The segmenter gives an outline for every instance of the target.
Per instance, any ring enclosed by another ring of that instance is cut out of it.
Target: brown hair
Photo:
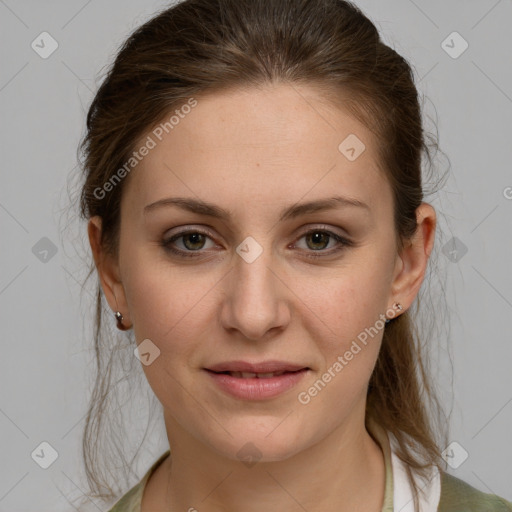
[[[98,215],[102,218],[102,243],[105,251],[117,256],[120,221],[120,200],[126,180],[122,180],[106,194],[97,194],[130,157],[138,141],[167,114],[191,98],[232,87],[257,87],[267,83],[316,84],[334,104],[343,97],[342,105],[375,134],[382,168],[391,184],[394,200],[394,217],[399,251],[416,230],[416,210],[424,198],[425,188],[422,184],[422,156],[432,168],[432,149],[439,150],[434,137],[426,134],[422,125],[422,113],[411,67],[405,59],[382,41],[374,24],[352,3],[340,0],[186,0],[159,13],[140,27],[125,41],[93,100],[87,115],[87,131],[81,144],[85,182],[81,191],[80,213],[83,220]],[[406,311],[385,326],[381,351],[368,388],[367,413],[395,436],[399,444],[398,456],[411,468],[416,468],[424,477],[426,468],[433,464],[442,470],[443,466],[439,445],[446,446],[446,426],[423,351],[418,316]],[[125,335],[119,345],[107,346],[116,337],[102,328],[102,291],[96,283],[96,305],[95,350],[97,371],[83,436],[83,454],[91,496],[111,498],[114,493],[97,460],[100,454],[108,461],[107,446],[114,447],[123,462],[125,450],[115,444],[122,439],[122,422],[113,423],[123,406],[117,407],[116,417],[105,420],[105,410],[113,400],[112,368],[123,347],[132,356],[133,346]],[[125,375],[133,375],[135,358],[131,357],[132,365],[125,370]],[[437,326],[431,316],[428,332],[433,332]],[[415,302],[418,307],[423,291],[423,287]],[[109,428],[104,447],[101,440]],[[87,278],[94,274],[92,263]]]

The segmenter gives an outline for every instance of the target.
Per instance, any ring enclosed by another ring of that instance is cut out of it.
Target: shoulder
[[[114,504],[112,508],[107,511],[109,512],[141,512],[141,507],[142,497],[149,478],[166,458],[170,454],[170,450],[168,450],[160,456],[151,466],[146,472],[142,479],[135,485]]]
[[[114,505],[108,512],[140,512],[140,505],[144,484],[143,480],[133,487],[117,501]]]
[[[445,472],[441,472],[441,493],[438,512],[512,512],[512,503],[498,496],[481,492],[462,480]]]

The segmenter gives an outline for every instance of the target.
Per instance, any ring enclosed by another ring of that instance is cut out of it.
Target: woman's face
[[[109,302],[123,313],[126,324],[133,325],[136,340],[143,348],[143,368],[151,387],[164,408],[170,442],[181,432],[234,460],[253,449],[262,460],[283,460],[319,442],[341,425],[359,424],[364,414],[367,386],[379,352],[385,315],[396,300],[408,307],[417,290],[406,280],[403,260],[396,253],[391,188],[377,165],[376,143],[370,132],[350,116],[322,101],[313,88],[281,85],[259,89],[235,90],[197,98],[196,106],[182,110],[171,130],[154,129],[140,140],[151,147],[128,177],[121,205],[120,257],[115,267],[121,284],[113,284]],[[245,377],[215,375],[206,369],[235,360],[254,364],[277,361],[308,369],[260,383]],[[178,204],[156,202],[175,198],[191,202]],[[362,207],[343,202],[334,197],[360,202]],[[312,205],[329,201],[328,208]]]

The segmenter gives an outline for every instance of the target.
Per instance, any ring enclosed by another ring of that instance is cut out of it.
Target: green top
[[[461,480],[443,471],[438,477],[440,484],[440,490],[436,487],[432,478],[431,501],[424,512],[512,512],[512,503],[495,495],[483,493]],[[409,487],[396,465],[402,464],[392,450],[388,434],[380,425],[373,421],[368,421],[366,426],[372,436],[380,446],[383,451],[386,471],[384,500],[381,512],[394,512],[394,499],[399,493],[401,498],[409,496]],[[145,486],[150,476],[165,458],[170,455],[170,450],[166,450],[151,466],[140,481],[118,500],[108,512],[140,512],[142,498]],[[397,506],[402,512],[406,512],[412,509],[410,504],[405,506]]]

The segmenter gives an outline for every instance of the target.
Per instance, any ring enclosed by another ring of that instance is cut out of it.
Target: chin
[[[297,440],[301,428],[297,428],[296,435],[291,432],[289,428],[275,427],[280,423],[275,421],[269,422],[269,428],[251,428],[250,424],[236,430],[225,427],[233,436],[226,434],[221,439],[209,437],[206,442],[214,451],[226,458],[247,463],[248,468],[252,463],[261,462],[274,462],[287,460],[306,447],[304,441]]]

